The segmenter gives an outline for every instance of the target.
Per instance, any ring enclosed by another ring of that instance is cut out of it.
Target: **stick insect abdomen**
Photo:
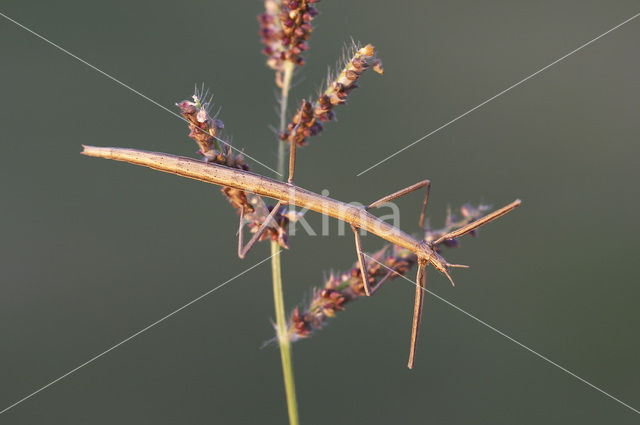
[[[369,213],[362,208],[329,198],[294,185],[275,180],[246,171],[208,163],[184,157],[135,149],[106,147],[84,146],[84,155],[127,162],[201,181],[218,185],[231,187],[251,192],[334,217],[380,237],[390,242],[415,252],[420,249],[421,242],[403,231]]]

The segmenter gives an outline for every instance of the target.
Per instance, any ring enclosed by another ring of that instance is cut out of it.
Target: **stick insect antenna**
[[[442,272],[448,279],[452,285],[454,288],[455,286],[455,284],[452,278],[447,270],[443,270]]]

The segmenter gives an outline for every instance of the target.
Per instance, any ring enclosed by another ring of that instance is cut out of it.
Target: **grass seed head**
[[[186,100],[176,103],[182,115],[189,123],[189,137],[193,139],[199,147],[199,153],[203,156],[203,161],[242,170],[249,171],[249,167],[245,162],[242,153],[234,153],[227,141],[221,149],[219,142],[221,138],[221,131],[224,127],[223,122],[211,114],[211,97],[203,89],[197,89],[191,100]],[[230,187],[222,187],[221,191],[239,215],[244,208],[246,223],[252,233],[256,233],[263,223],[266,216],[257,213],[254,202],[257,195],[246,192],[242,190]],[[287,207],[281,207],[274,217],[277,226],[268,227],[260,239],[261,241],[267,239],[275,241],[284,248],[289,248],[287,233],[288,225],[291,218]],[[270,211],[271,207],[266,207]]]
[[[261,40],[264,46],[263,52],[267,57],[267,65],[278,72],[282,72],[284,62],[290,61],[299,66],[305,65],[302,53],[308,49],[307,42],[313,29],[310,22],[317,16],[318,12],[316,8],[312,6],[318,0],[265,0],[265,11],[259,15],[260,31]]]
[[[282,140],[302,146],[306,145],[307,138],[318,134],[324,130],[323,122],[336,120],[334,107],[345,103],[351,91],[358,87],[357,82],[360,77],[367,69],[372,68],[377,72],[383,74],[381,61],[377,58],[374,46],[370,44],[360,48],[354,44],[351,48],[351,53],[348,59],[344,60],[344,64],[340,72],[333,78],[328,78],[325,90],[320,94],[315,102],[304,101],[285,130],[279,135]]]
[[[293,341],[311,336],[314,331],[322,329],[331,318],[335,317],[336,313],[345,309],[345,305],[365,295],[359,264],[355,263],[350,270],[340,273],[331,273],[320,289],[314,288],[311,300],[305,308],[296,307],[290,317],[289,322],[289,335]],[[370,256],[376,261],[370,259],[366,260],[368,280],[370,287],[374,286],[389,273],[389,269],[393,270],[389,280],[406,275],[418,261],[416,254],[409,250],[393,245],[388,245]],[[440,236],[469,224],[482,216],[489,206],[480,204],[477,208],[469,204],[464,204],[459,210],[460,216],[459,220],[449,208],[443,229],[426,229],[426,240],[429,242],[437,240]],[[459,242],[455,239],[443,241],[434,247],[438,252],[444,247],[457,247]]]

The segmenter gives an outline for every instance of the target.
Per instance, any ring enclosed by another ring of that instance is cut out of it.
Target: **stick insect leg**
[[[240,221],[238,239],[238,254],[239,258],[244,259],[244,258],[248,252],[264,233],[267,229],[269,225],[273,220],[273,218],[280,208],[282,201],[278,201],[270,213],[266,218],[258,230],[253,236],[246,246],[243,247],[244,207],[242,208],[240,216]]]
[[[307,100],[303,100],[298,117],[298,121],[296,125],[291,133],[289,140],[289,172],[288,183],[293,185],[293,179],[295,168],[296,152],[297,144],[294,136],[297,135],[300,126],[302,121],[302,114],[307,104]]]
[[[427,263],[419,260],[416,281],[416,287],[413,319],[412,326],[412,332],[410,346],[410,351],[408,364],[408,368],[412,369],[414,364],[417,347],[417,343],[420,327],[423,307],[426,269]]]
[[[397,272],[394,267],[393,269],[387,267],[383,265],[383,267],[387,268],[389,270],[388,271],[374,286],[370,286],[370,294],[371,296],[375,294],[385,282],[395,274],[399,272]],[[367,257],[367,254],[363,254],[364,257]]]
[[[390,270],[381,280],[372,287],[370,289],[370,294],[373,296],[382,285],[384,283],[395,273],[395,270]]]
[[[426,191],[419,219],[419,226],[422,228],[424,224],[424,220],[425,212],[428,200],[431,182],[428,180],[424,180],[412,185],[407,187],[384,197],[374,202],[364,209],[368,209],[376,207],[385,202],[391,201],[398,198],[410,193],[423,187],[426,187]]]
[[[289,143],[290,147],[289,152],[290,153],[289,158],[289,173],[288,182],[289,184],[293,184],[293,178],[295,169],[296,151],[297,144],[293,141]]]
[[[361,276],[363,283],[366,296],[371,296],[372,292],[368,282],[368,274],[365,260],[364,255],[361,248],[361,243],[360,236],[358,232],[359,229],[352,224],[351,227],[354,233],[356,250]]]
[[[482,217],[461,228],[446,234],[441,237],[432,244],[436,245],[445,240],[458,237],[470,232],[481,226],[490,222],[508,213],[520,205],[521,201],[518,199],[504,207]]]

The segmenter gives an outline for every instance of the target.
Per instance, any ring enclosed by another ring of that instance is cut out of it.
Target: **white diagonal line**
[[[217,290],[269,260],[282,250],[279,251],[264,259],[238,274],[212,289],[208,291],[184,305],[135,333],[106,350],[95,356],[73,369],[52,381],[0,411],[0,414],[2,414],[39,393],[49,387],[98,359],[136,337],[162,322]]]
[[[147,96],[109,74],[86,61],[67,50],[17,21],[11,18],[0,11],[0,16],[1,16],[54,47],[108,78],[155,105],[184,121],[190,123],[185,118],[156,101]],[[255,162],[278,175],[282,175],[275,170],[242,151],[234,147],[227,142],[213,135],[212,137],[234,150],[241,153]],[[211,136],[211,133],[205,133],[207,134]]]
[[[530,352],[538,357],[551,364],[577,379],[587,385],[629,409],[640,415],[640,411],[603,390],[567,369],[529,347],[506,334],[461,308],[431,291],[425,288],[421,288],[426,292],[443,302],[492,330]],[[390,271],[395,271],[367,254],[363,254],[367,257]],[[419,286],[410,279],[403,275],[399,274],[399,276],[416,286]]]
[[[640,13],[638,13],[626,20],[575,49],[535,72],[493,96],[439,127],[423,136],[406,146],[369,167],[357,174],[358,177],[399,154],[415,145],[425,139],[445,128],[462,118],[525,82],[570,56],[631,21],[640,15]]]

